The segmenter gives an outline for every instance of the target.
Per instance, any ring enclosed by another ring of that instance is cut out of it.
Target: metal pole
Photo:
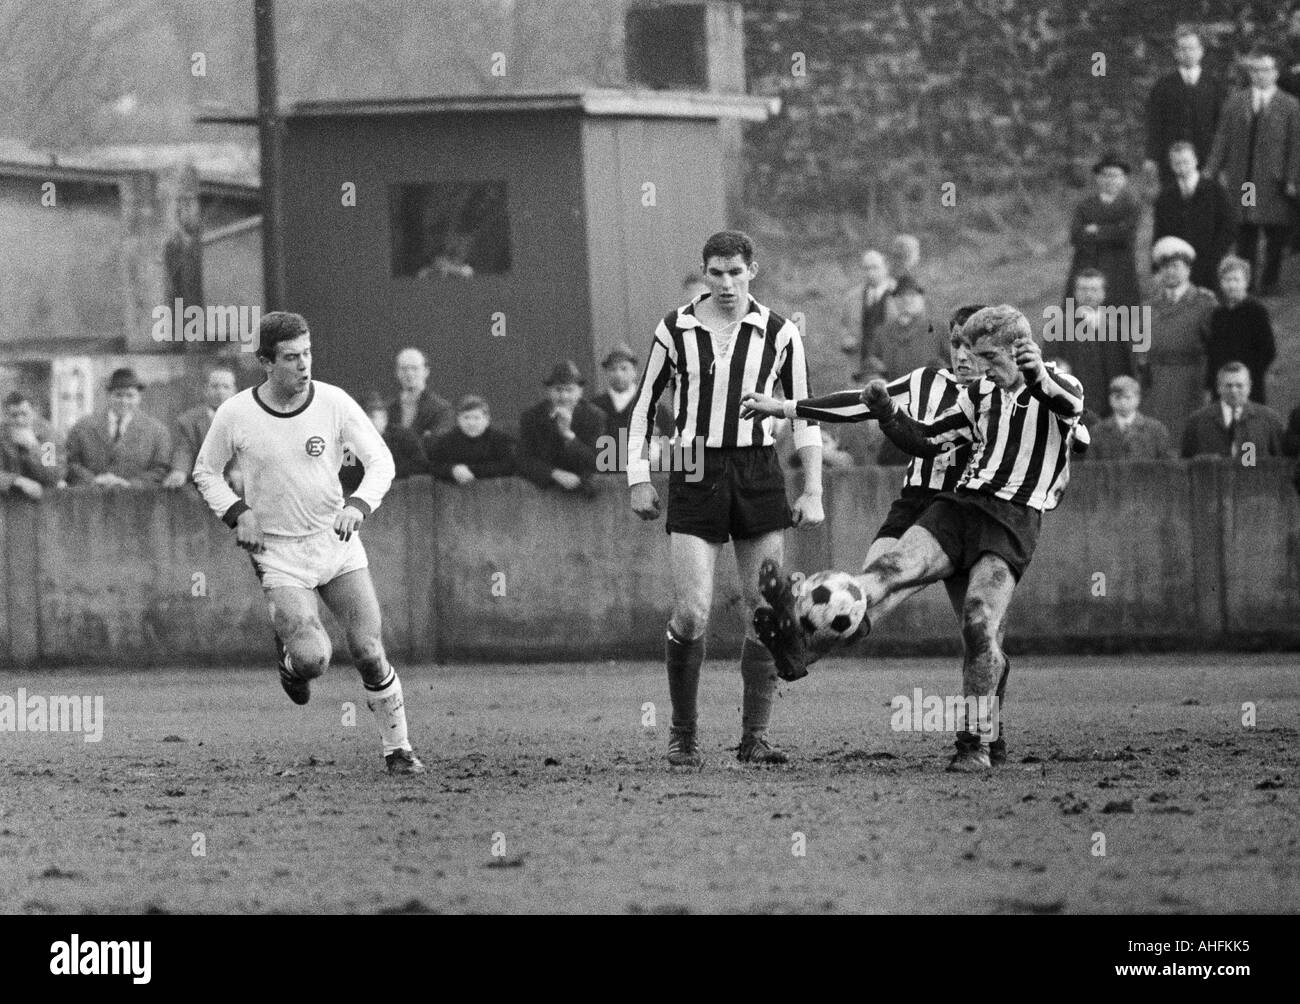
[[[285,291],[281,178],[282,174],[282,142],[283,124],[279,113],[276,52],[274,22],[274,0],[254,0],[257,112],[260,152],[263,264],[264,311],[285,309]]]

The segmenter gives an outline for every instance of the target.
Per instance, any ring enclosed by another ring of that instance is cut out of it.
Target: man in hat
[[[566,492],[579,492],[590,495],[593,491],[592,478],[596,471],[601,437],[607,433],[606,414],[581,398],[586,380],[574,362],[565,360],[558,363],[543,382],[547,392],[546,398],[523,413],[520,419],[519,473],[540,488],[557,488]]]
[[[1157,291],[1148,304],[1151,312],[1151,334],[1148,352],[1134,352],[1138,377],[1144,390],[1145,413],[1169,429],[1175,443],[1180,441],[1183,425],[1189,415],[1203,404],[1206,357],[1202,332],[1218,301],[1211,289],[1198,286],[1190,280],[1199,255],[1188,242],[1176,236],[1163,236],[1152,246],[1152,261],[1157,280]]]
[[[1195,258],[1191,270],[1191,283],[1212,290],[1216,285],[1216,271],[1218,263],[1231,247],[1235,230],[1235,217],[1226,194],[1216,180],[1199,173],[1196,151],[1190,142],[1178,142],[1171,147],[1168,159],[1173,173],[1171,181],[1160,192],[1154,203],[1153,242],[1168,237],[1180,238],[1193,248]]]
[[[626,343],[619,343],[612,348],[601,363],[608,388],[590,402],[606,414],[607,433],[616,436],[628,428],[637,391],[638,361],[634,353]],[[660,436],[672,437],[673,431],[672,411],[668,404],[662,400],[656,413],[655,432]],[[652,443],[652,447],[658,447],[657,443]]]
[[[84,417],[72,427],[67,440],[68,480],[70,485],[93,484],[105,487],[159,487],[170,470],[171,446],[169,433],[163,424],[140,410],[144,385],[132,368],[124,367],[114,370],[107,385],[108,401],[106,409]]]
[[[1264,264],[1258,289],[1264,296],[1275,295],[1284,247],[1296,218],[1294,202],[1300,194],[1300,101],[1278,88],[1278,57],[1271,51],[1256,47],[1246,60],[1252,87],[1229,95],[1224,104],[1213,146],[1206,162],[1205,173],[1217,179],[1222,175],[1223,184],[1238,209],[1237,254],[1251,264],[1253,276],[1258,246],[1262,237]]]
[[[1074,286],[1074,279],[1080,271],[1089,268],[1097,269],[1106,277],[1107,305],[1138,306],[1141,296],[1135,257],[1135,239],[1143,208],[1127,188],[1130,166],[1115,154],[1107,154],[1092,168],[1098,191],[1080,201],[1074,213],[1070,238],[1075,250],[1066,288],[1068,297]]]

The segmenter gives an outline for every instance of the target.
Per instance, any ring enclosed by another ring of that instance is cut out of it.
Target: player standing
[[[226,400],[217,411],[195,463],[194,480],[209,507],[236,532],[239,546],[249,551],[274,622],[281,685],[296,705],[309,702],[309,681],[325,672],[331,656],[331,642],[318,616],[317,591],[345,629],[347,644],[363,681],[367,704],[378,721],[388,772],[418,775],[426,770],[409,743],[401,683],[383,650],[380,611],[359,532],[364,519],[379,506],[394,477],[394,461],[382,438],[358,404],[340,388],[311,379],[311,339],[303,316],[276,310],[261,317],[257,353],[267,380]],[[365,474],[355,493],[344,500],[338,472],[348,449],[364,466]],[[241,499],[226,483],[221,473],[233,457],[244,475],[245,497]]]
[[[912,438],[911,453],[932,455],[944,442],[973,441],[973,453],[956,491],[940,493],[893,547],[878,556],[855,580],[866,596],[868,620],[890,594],[966,571],[969,581],[962,610],[964,697],[991,697],[1005,664],[999,637],[1013,590],[1033,556],[1044,510],[1054,506],[1067,479],[1071,432],[1083,412],[1083,390],[1077,381],[1044,364],[1025,316],[1007,304],[976,312],[965,325],[976,353],[987,365],[987,378],[960,392],[956,404],[933,423],[922,424],[897,411],[879,380],[863,393],[874,415],[903,439]],[[811,650],[793,609],[792,582],[773,561],[760,568],[760,589],[777,614],[769,621],[759,615],[760,635],[773,651],[783,676],[796,679],[822,653]],[[991,765],[984,734],[962,731],[957,735],[957,751],[948,767],[953,770],[984,770]]]
[[[782,558],[783,530],[792,525],[810,527],[822,521],[821,440],[815,425],[802,419],[793,420],[793,437],[803,469],[803,491],[791,510],[786,497],[784,475],[774,447],[773,420],[741,417],[741,398],[751,391],[770,393],[778,382],[787,398],[808,396],[807,368],[798,327],[749,296],[749,284],[757,273],[752,240],[742,232],[724,231],[712,235],[703,247],[703,278],[708,291],[665,317],[655,331],[628,430],[631,507],[643,520],[657,519],[661,506],[649,475],[646,445],[659,398],[675,374],[674,423],[680,443],[700,455],[700,480],[691,480],[682,469],[671,471],[666,525],[675,595],[664,648],[673,716],[668,761],[673,766],[701,766],[697,732],[697,696],[718,551],[731,540],[746,605],[751,614],[761,602],[755,585],[762,560]],[[736,757],[746,763],[785,763],[789,757],[766,740],[776,679],[774,662],[748,623],[740,660],[742,683],[742,736]]]

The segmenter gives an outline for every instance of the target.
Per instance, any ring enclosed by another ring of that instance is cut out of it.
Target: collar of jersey
[[[739,327],[747,323],[755,325],[762,329],[766,324],[768,308],[758,303],[751,295],[748,301],[748,312],[741,318]],[[697,304],[711,294],[703,294],[678,311],[678,323],[681,328],[704,327],[703,323],[695,314],[694,309]]]
[[[315,390],[315,381],[309,381],[309,391],[306,399],[302,405],[290,412],[282,412],[274,410],[263,401],[258,393],[261,385],[252,388],[252,395],[257,404],[267,413],[278,418],[292,418],[302,413],[313,402]]]

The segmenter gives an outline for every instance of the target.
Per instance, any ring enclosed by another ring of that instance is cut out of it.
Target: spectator
[[[5,397],[3,423],[0,427],[0,493],[18,493],[33,499],[41,498],[45,489],[57,487],[63,475],[52,438],[42,439],[37,430],[37,415],[30,399],[23,393],[16,391]]]
[[[204,403],[181,413],[175,420],[173,427],[171,469],[162,483],[165,488],[173,489],[181,487],[190,481],[195,460],[210,427],[217,408],[236,392],[236,379],[234,371],[230,367],[220,366],[209,371],[204,396]],[[242,478],[233,459],[225,472],[226,480],[236,492],[243,495]]]
[[[1072,221],[1070,238],[1075,250],[1067,284],[1067,297],[1074,286],[1074,278],[1084,269],[1092,268],[1102,272],[1106,281],[1106,303],[1127,306],[1137,306],[1140,302],[1140,289],[1135,260],[1135,239],[1142,212],[1141,206],[1127,188],[1129,164],[1109,153],[1094,165],[1093,171],[1097,186],[1096,193],[1085,197],[1076,207]]]
[[[608,388],[592,400],[592,404],[606,414],[607,431],[612,435],[628,428],[632,407],[638,392],[638,360],[629,346],[622,342],[612,348],[601,363]],[[671,406],[662,397],[655,419],[655,431],[661,436],[670,436],[674,433]]]
[[[1254,266],[1261,237],[1264,245],[1264,264],[1259,289],[1263,296],[1275,295],[1283,251],[1295,221],[1293,202],[1300,192],[1300,100],[1277,89],[1278,57],[1267,50],[1255,49],[1248,58],[1251,88],[1231,94],[1224,104],[1214,144],[1206,164],[1206,174],[1221,181],[1240,211],[1236,252]],[[1253,183],[1253,189],[1242,189],[1247,182]]]
[[[1155,242],[1152,249],[1153,265],[1157,271],[1157,290],[1149,305],[1151,310],[1150,349],[1144,353],[1134,353],[1149,415],[1164,424],[1178,442],[1186,417],[1206,402],[1205,380],[1206,354],[1202,339],[1210,316],[1219,303],[1211,290],[1194,285],[1190,279],[1198,256],[1193,247],[1181,238],[1166,236]]]
[[[1223,302],[1212,311],[1206,323],[1204,338],[1206,350],[1205,388],[1213,391],[1222,366],[1231,361],[1243,363],[1249,368],[1252,385],[1251,399],[1260,404],[1265,404],[1264,380],[1267,370],[1277,355],[1269,311],[1263,303],[1247,294],[1251,267],[1246,261],[1230,255],[1221,263],[1219,271]]]
[[[890,380],[915,369],[932,363],[942,368],[947,364],[947,336],[936,334],[928,316],[923,290],[909,275],[895,283],[892,297],[896,308],[863,345],[864,366],[853,378],[862,379],[867,374],[882,374]]]
[[[389,423],[389,405],[381,393],[373,392],[365,397],[362,406],[375,428],[379,432],[393,457],[395,470],[394,479],[399,480],[430,473],[430,467],[421,441],[412,430]],[[365,473],[364,464],[349,450],[344,453],[344,461],[339,472],[339,478],[346,498],[354,493],[360,485]]]
[[[558,363],[544,382],[547,389],[547,398],[524,412],[520,420],[519,472],[540,488],[559,488],[567,492],[579,492],[591,496],[595,491],[593,479],[602,436],[606,434],[605,413],[582,399],[585,380],[575,364],[568,360]]]
[[[864,281],[850,290],[845,302],[842,322],[843,336],[840,348],[848,355],[858,357],[858,370],[867,371],[868,365],[869,347],[878,328],[895,313],[896,307],[892,296],[894,284],[883,256],[875,249],[866,251],[862,258]]]
[[[1178,142],[1170,148],[1169,159],[1174,179],[1160,191],[1154,206],[1153,242],[1169,236],[1180,238],[1195,250],[1190,281],[1197,286],[1213,290],[1217,285],[1216,272],[1219,262],[1230,248],[1235,234],[1235,217],[1226,194],[1216,180],[1198,173],[1196,152],[1189,142]]]
[[[1256,456],[1283,456],[1285,430],[1280,416],[1270,408],[1250,401],[1251,379],[1249,369],[1241,362],[1228,362],[1217,373],[1218,400],[1193,413],[1185,428],[1181,451],[1184,458],[1206,455],[1213,455],[1236,458],[1245,444],[1253,444]]]
[[[683,279],[682,288],[687,302],[692,302],[709,290],[699,271],[693,271],[686,274]]]
[[[1111,382],[1109,398],[1111,416],[1099,422],[1090,432],[1090,444],[1087,456],[1101,461],[1162,460],[1173,456],[1168,431],[1164,423],[1140,413],[1141,391],[1138,381],[1129,376],[1118,376]]]
[[[427,442],[449,431],[454,426],[454,414],[450,403],[428,387],[429,367],[424,353],[416,348],[405,348],[396,356],[396,376],[400,389],[399,394],[388,406],[389,415],[401,427],[412,431],[427,449]]]
[[[1175,34],[1174,54],[1177,70],[1158,78],[1147,101],[1147,120],[1146,167],[1149,172],[1158,170],[1161,189],[1169,187],[1174,181],[1174,170],[1168,159],[1171,146],[1179,142],[1191,143],[1198,161],[1203,161],[1211,149],[1225,92],[1222,82],[1204,71],[1201,65],[1204,52],[1200,37],[1195,28],[1180,27]]]
[[[1076,275],[1073,292],[1074,308],[1073,340],[1060,341],[1057,347],[1061,357],[1070,367],[1069,371],[1083,386],[1086,401],[1094,401],[1102,418],[1109,414],[1109,404],[1101,398],[1104,390],[1117,375],[1133,375],[1137,366],[1131,342],[1118,340],[1123,331],[1112,330],[1112,319],[1101,309],[1108,299],[1106,277],[1096,268],[1085,268]]]
[[[70,429],[67,445],[69,483],[74,485],[91,483],[105,487],[159,487],[170,469],[171,447],[169,433],[163,424],[140,410],[144,386],[132,368],[125,367],[114,370],[107,386],[109,401],[105,410],[83,417]]]
[[[1295,456],[1300,455],[1300,404],[1289,413],[1283,444],[1284,453],[1288,456]]]
[[[1300,0],[1293,0],[1288,9],[1286,21],[1285,37],[1286,47],[1286,65],[1279,78],[1278,87],[1300,100]]]
[[[430,452],[430,463],[435,477],[462,485],[478,480],[510,476],[516,472],[517,463],[515,442],[507,435],[490,427],[491,416],[488,403],[481,397],[467,394],[456,405],[456,428],[435,441]]]
[[[921,250],[918,238],[910,234],[898,234],[891,243],[889,258],[890,272],[896,284],[905,277],[909,277],[920,284],[918,269],[921,258]]]

